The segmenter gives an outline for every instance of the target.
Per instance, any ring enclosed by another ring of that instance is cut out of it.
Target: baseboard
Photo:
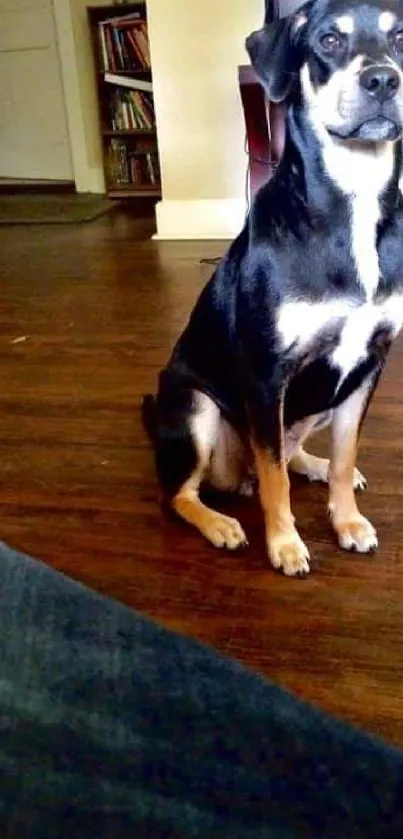
[[[4,194],[27,193],[40,193],[38,194],[50,193],[55,194],[66,193],[70,194],[75,192],[75,186],[74,182],[68,181],[62,181],[35,179],[0,178],[0,193]]]
[[[157,233],[154,238],[159,240],[182,239],[198,239],[202,240],[221,239],[226,240],[234,238],[241,230],[245,221],[246,209],[245,201],[241,199],[207,199],[205,200],[163,200],[156,205]]]
[[[89,167],[86,163],[81,162],[80,167],[77,167],[76,176],[76,192],[81,193],[106,194],[106,189],[103,170],[97,166],[93,167]]]

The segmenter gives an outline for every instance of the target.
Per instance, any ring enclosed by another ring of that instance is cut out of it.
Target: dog
[[[274,568],[289,576],[306,576],[310,569],[309,551],[298,534],[290,504],[289,470],[329,484],[329,517],[341,549],[371,554],[378,546],[375,528],[358,510],[355,490],[366,482],[356,468],[357,443],[364,418],[393,342],[403,325],[403,201],[399,188],[403,118],[403,3],[399,0],[312,0],[289,16],[252,33],[246,40],[247,53],[270,101],[286,103],[286,136],[284,153],[274,176],[257,192],[243,230],[229,248],[199,298],[165,368],[160,373],[157,395],[143,398],[143,422],[154,444],[156,467],[164,497],[180,517],[197,528],[213,545],[234,550],[248,543],[240,522],[206,506],[198,494],[204,482],[220,490],[248,492],[251,467],[256,469],[264,518],[268,556]],[[306,453],[305,442],[314,432],[330,425],[330,461]]]

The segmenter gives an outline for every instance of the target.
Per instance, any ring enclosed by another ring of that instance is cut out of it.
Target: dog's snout
[[[392,66],[378,65],[374,65],[364,70],[360,76],[360,86],[372,97],[380,102],[384,102],[394,97],[399,89],[400,83],[400,78],[398,73]]]

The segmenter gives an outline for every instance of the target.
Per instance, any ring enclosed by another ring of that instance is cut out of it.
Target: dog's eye
[[[337,34],[333,32],[323,34],[320,39],[320,43],[322,47],[325,51],[330,52],[334,51],[341,46],[341,38]]]
[[[394,45],[397,50],[403,50],[403,29],[395,32],[393,36],[393,41]]]

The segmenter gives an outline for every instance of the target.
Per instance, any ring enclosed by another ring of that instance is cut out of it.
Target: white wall
[[[164,238],[227,238],[238,232],[245,215],[245,183],[247,160],[244,149],[245,127],[237,80],[237,65],[248,62],[243,43],[248,33],[262,24],[264,0],[147,0],[158,136],[162,174],[163,198],[157,208],[158,234]],[[92,0],[54,0],[75,178],[79,191],[102,192],[104,185],[93,64],[87,21],[87,7]],[[97,0],[98,4],[107,5],[106,0]]]
[[[248,33],[262,24],[264,0],[147,0],[159,148],[162,173],[163,199],[157,208],[158,234],[161,238],[224,238],[234,235],[242,224],[245,213],[245,181],[247,161],[244,149],[245,129],[237,79],[237,66],[248,62],[244,47],[244,41]]]

